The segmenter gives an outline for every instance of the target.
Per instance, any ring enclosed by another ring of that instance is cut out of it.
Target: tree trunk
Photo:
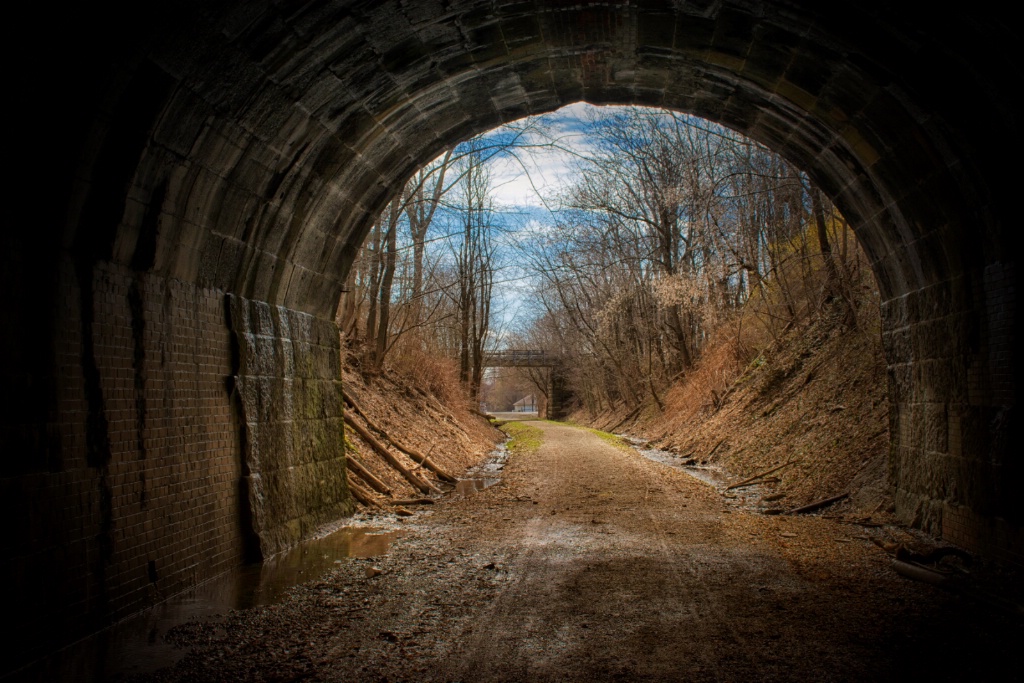
[[[811,189],[812,206],[818,239],[826,273],[826,280],[825,289],[826,293],[825,302],[840,298],[844,309],[844,324],[848,327],[852,328],[856,326],[856,310],[845,281],[841,275],[831,248],[821,194],[815,187]]]
[[[393,492],[390,488],[374,475],[357,459],[350,453],[346,453],[346,462],[347,468],[351,470],[367,483],[374,490],[384,495],[389,495]]]
[[[444,481],[451,483],[458,482],[456,478],[446,472],[430,460],[427,456],[416,450],[403,444],[374,422],[351,396],[343,391],[343,398],[364,420],[370,428],[378,432],[397,448],[405,453],[417,464],[427,468]]]
[[[379,319],[375,345],[373,366],[375,370],[380,370],[383,366],[384,359],[388,346],[392,290],[397,259],[397,227],[399,202],[391,201],[387,231],[382,239],[384,251],[382,256],[383,274],[380,287],[379,302]]]
[[[406,467],[382,444],[363,427],[346,414],[343,421],[352,427],[359,435],[369,445],[379,454],[413,486],[424,493],[439,493],[439,490],[420,478]]]

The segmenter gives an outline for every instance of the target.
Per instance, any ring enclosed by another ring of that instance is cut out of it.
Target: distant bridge
[[[545,402],[544,417],[551,419],[561,419],[566,415],[571,396],[566,383],[562,357],[553,353],[534,349],[509,349],[485,354],[483,358],[483,366],[488,367],[520,367],[547,368],[547,386],[544,392]]]
[[[559,356],[542,350],[522,349],[513,349],[484,354],[483,363],[484,367],[552,367],[559,366],[562,361]]]

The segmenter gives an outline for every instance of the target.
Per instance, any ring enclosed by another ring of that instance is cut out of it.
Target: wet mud
[[[178,630],[201,623],[210,626],[220,625],[231,612],[277,603],[286,598],[289,590],[302,583],[321,576],[347,558],[372,558],[384,554],[395,540],[405,534],[404,530],[361,526],[345,526],[308,541],[263,562],[245,566],[220,576],[160,603],[148,610],[78,642],[17,674],[16,680],[63,681],[117,681],[134,674],[149,673],[174,665],[190,651],[174,634]]]
[[[912,539],[909,531],[893,528],[854,528],[823,517],[762,516],[727,505],[717,490],[679,470],[611,445],[585,430],[539,422],[544,442],[536,453],[510,456],[500,470],[501,483],[467,495],[448,495],[399,523],[403,531],[383,556],[338,558],[325,574],[292,587],[278,603],[230,611],[215,620],[196,618],[162,635],[183,654],[172,666],[115,680],[136,682],[205,681],[875,681],[1019,680],[1024,624],[1019,616],[975,596],[1001,585],[1010,601],[1019,599],[1020,578],[976,562],[971,569],[976,593],[954,591],[904,578],[893,570],[893,558],[874,542]]]
[[[778,478],[764,478],[734,489],[728,489],[732,481],[723,468],[713,465],[700,464],[692,457],[684,456],[674,452],[649,447],[647,440],[623,434],[618,435],[639,454],[649,460],[676,469],[705,484],[719,493],[728,505],[747,511],[777,513],[779,510],[777,501],[784,499],[785,494],[776,494],[769,485],[778,481]]]
[[[455,493],[462,496],[468,496],[488,488],[500,482],[502,473],[508,461],[509,455],[505,444],[499,444],[485,459],[473,467],[468,469],[461,479],[455,486]]]

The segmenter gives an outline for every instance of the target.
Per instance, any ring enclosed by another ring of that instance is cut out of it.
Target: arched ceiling
[[[0,343],[0,375],[5,379],[3,437],[10,509],[39,516],[21,527],[21,560],[6,563],[52,597],[48,613],[31,604],[25,615],[94,610],[91,598],[68,600],[50,585],[53,571],[103,603],[107,544],[114,523],[110,482],[146,465],[181,465],[186,491],[208,491],[205,463],[213,456],[250,467],[250,434],[262,434],[282,472],[318,453],[323,463],[344,457],[341,446],[282,448],[297,422],[276,412],[303,405],[318,433],[338,434],[338,378],[338,337],[331,323],[346,271],[376,213],[412,171],[450,145],[506,121],[579,101],[667,106],[719,121],[768,144],[812,175],[854,224],[882,288],[882,336],[889,378],[890,470],[898,515],[905,521],[1021,563],[1024,467],[1016,423],[1020,305],[1016,244],[1020,143],[1016,98],[1023,86],[1010,6],[917,7],[864,0],[617,0],[177,0],[120,7],[16,3],[4,16],[31,49],[13,46],[7,61],[8,174],[16,177],[8,228],[0,232],[0,285],[7,294]],[[145,523],[190,505],[175,488]],[[117,570],[109,587],[141,594],[133,574]],[[277,491],[263,501],[283,509],[306,495]],[[100,565],[95,584],[81,581],[86,561]],[[67,538],[77,538],[78,565],[66,561]],[[144,549],[142,538],[126,538],[126,547]],[[264,352],[242,357],[248,343]],[[287,362],[307,358],[301,373]]]
[[[767,144],[812,174],[856,225],[886,298],[922,288],[1005,255],[1006,180],[987,164],[1018,143],[995,139],[994,131],[1014,130],[1017,114],[1005,93],[1015,91],[1021,79],[1005,55],[1010,43],[1000,18],[971,13],[930,15],[863,2],[538,2],[309,0],[292,2],[221,2],[149,7],[129,16],[69,16],[63,34],[67,86],[42,95],[42,102],[73,102],[66,127],[54,135],[52,145],[80,151],[69,165],[71,194],[63,220],[63,245],[78,253],[330,317],[352,256],[375,214],[412,171],[455,142],[514,119],[576,102],[642,104],[683,110],[723,123]]]

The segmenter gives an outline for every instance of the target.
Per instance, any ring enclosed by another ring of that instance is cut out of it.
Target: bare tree
[[[580,351],[573,359],[576,392],[593,407],[621,401],[634,405],[648,394],[659,407],[661,389],[693,366],[715,327],[757,294],[766,323],[776,334],[808,311],[808,293],[822,290],[822,276],[841,294],[844,269],[834,257],[825,223],[833,213],[807,178],[777,155],[731,131],[689,116],[658,110],[627,108],[610,113],[603,111],[591,121],[591,151],[579,155],[574,182],[563,195],[556,216],[557,229],[546,242],[529,246],[528,256],[540,284],[538,296],[546,324],[556,323]]]
[[[462,222],[462,238],[455,251],[456,276],[458,284],[457,297],[460,331],[460,379],[468,387],[471,398],[477,401],[482,377],[484,348],[488,335],[491,319],[491,306],[494,278],[493,206],[490,196],[490,176],[476,142],[472,140],[467,144],[471,149],[461,162],[463,168],[457,210]]]

